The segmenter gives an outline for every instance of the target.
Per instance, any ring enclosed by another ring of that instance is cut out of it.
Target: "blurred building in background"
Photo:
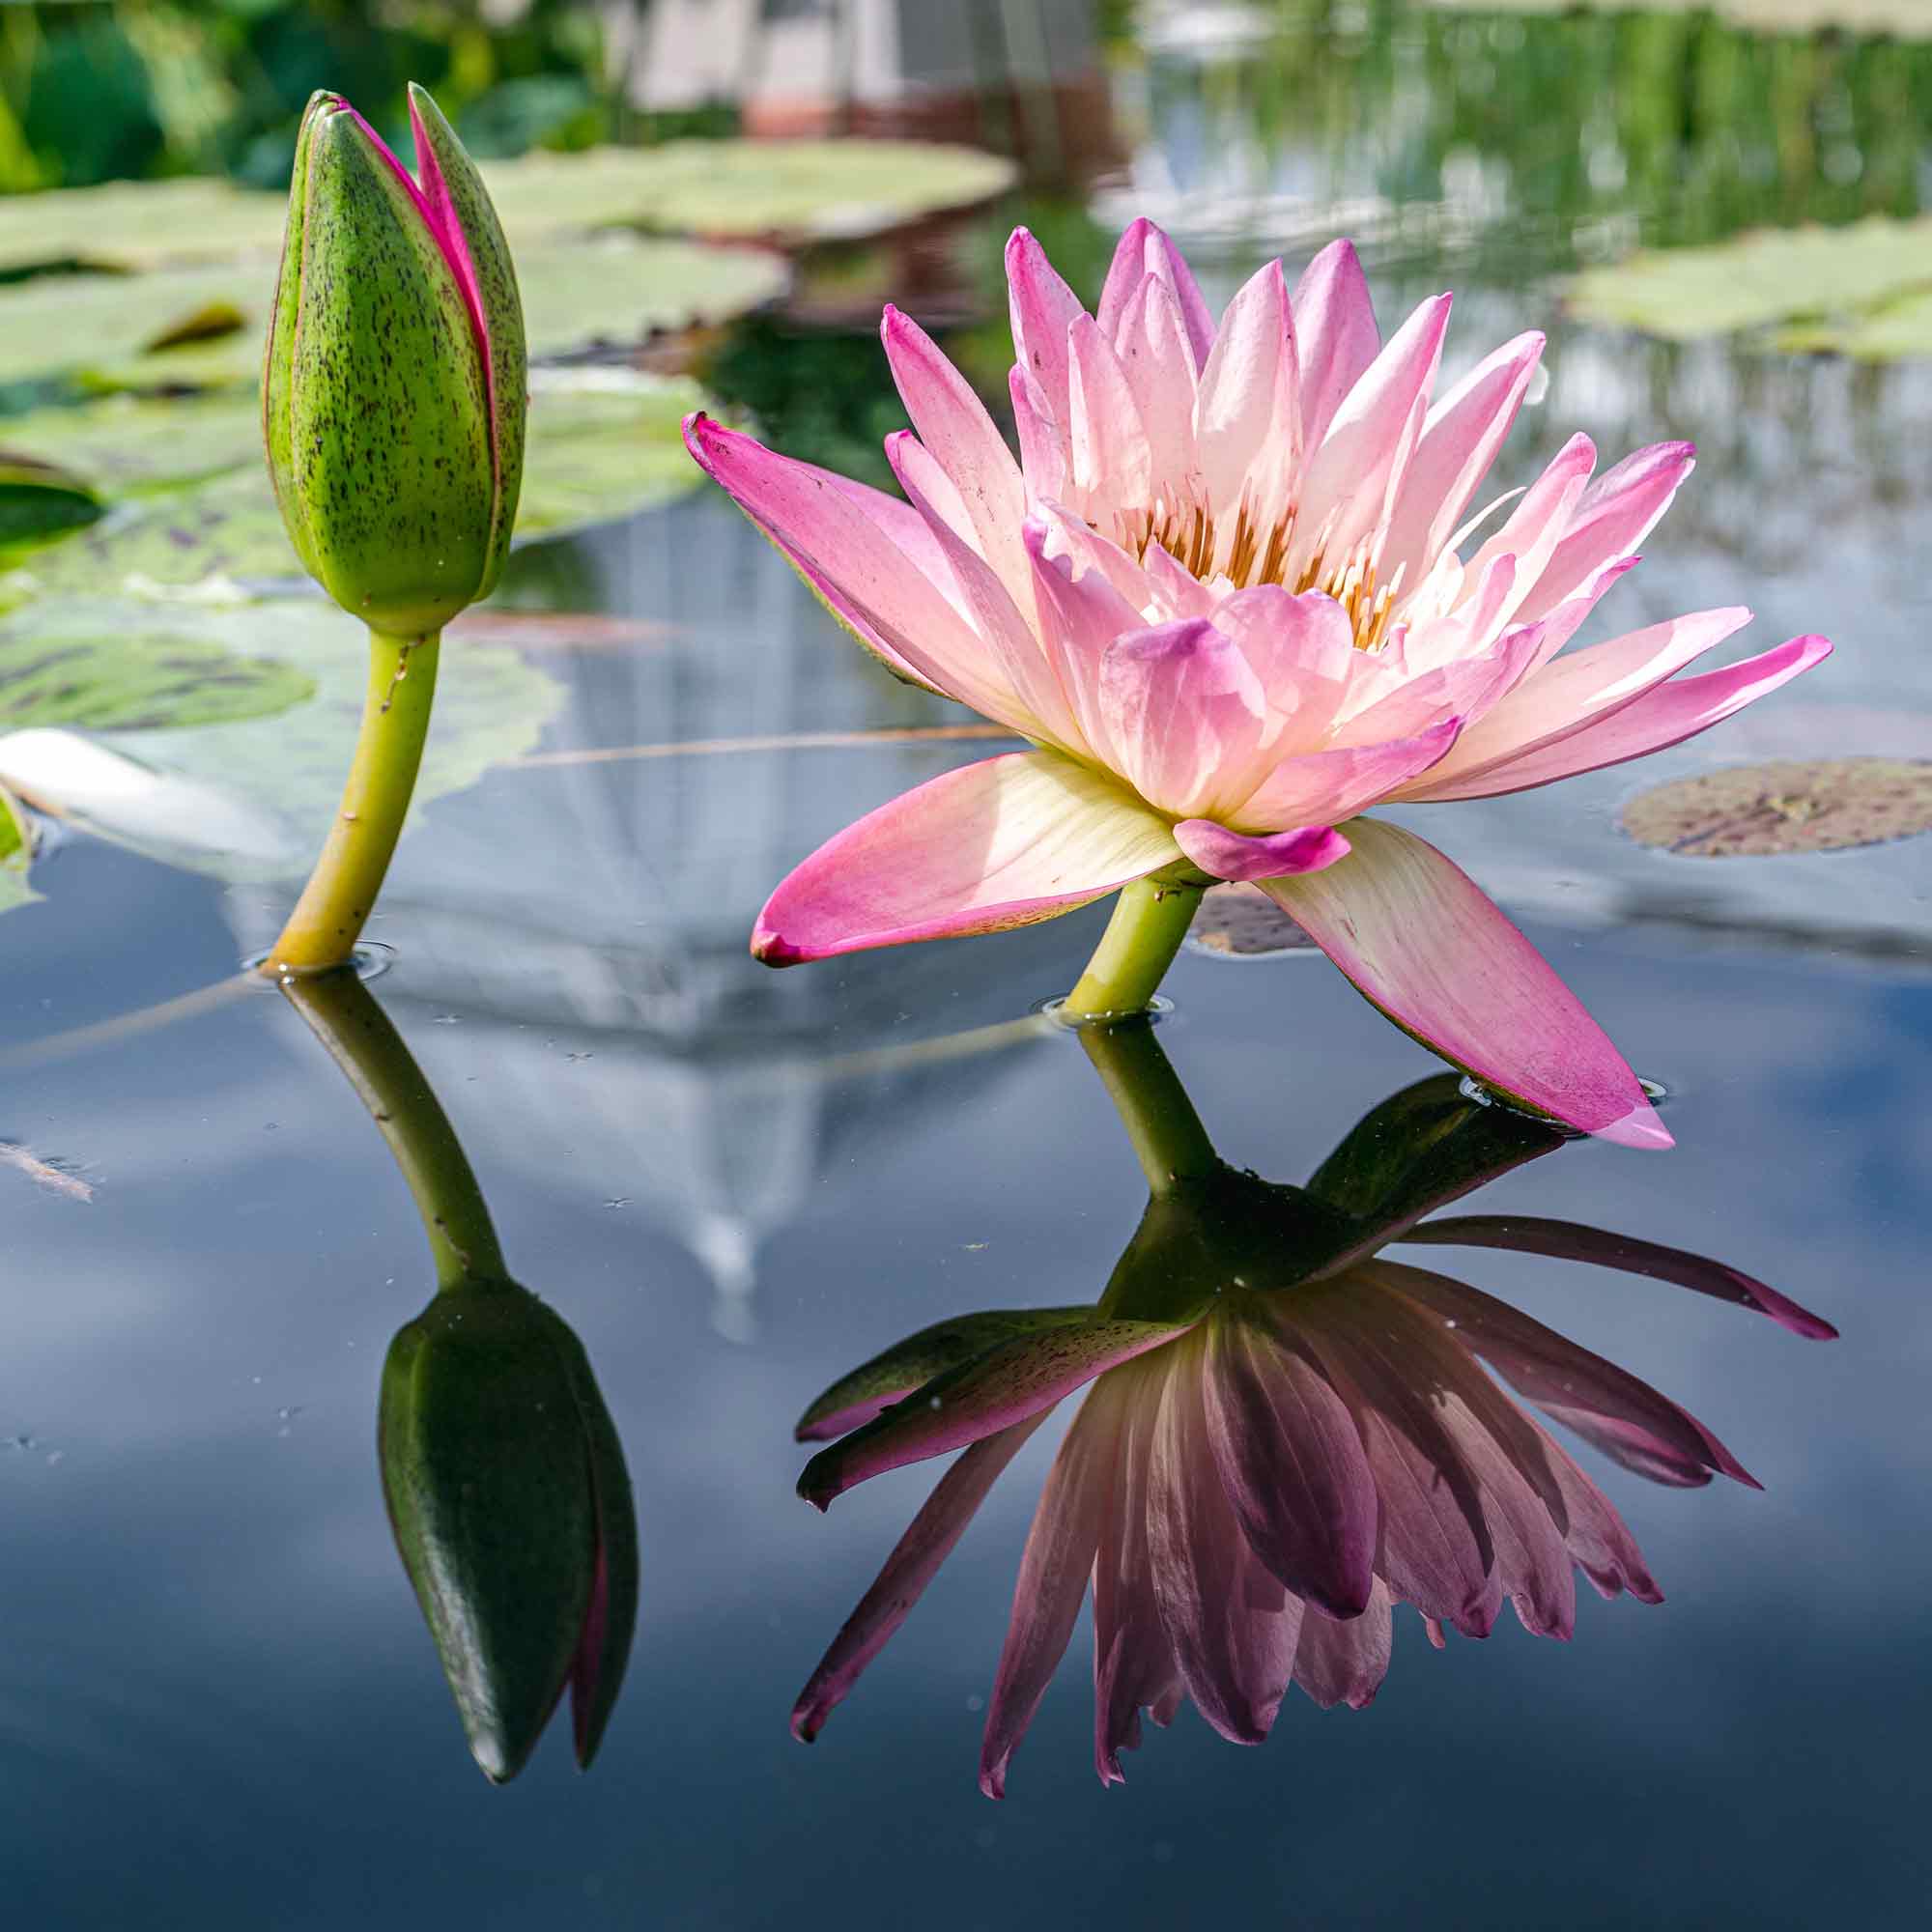
[[[1085,175],[1110,156],[1107,84],[1099,50],[1095,0],[606,0],[606,47],[632,107],[649,114],[674,114],[728,102],[748,134],[781,136],[842,133],[965,142],[1014,154],[1037,180]]]

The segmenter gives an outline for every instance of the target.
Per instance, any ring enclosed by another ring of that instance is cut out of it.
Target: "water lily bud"
[[[413,180],[365,120],[336,95],[314,95],[301,124],[264,375],[264,425],[269,463],[287,530],[304,565],[339,604],[379,631],[402,637],[433,632],[495,586],[506,555],[521,483],[527,366],[522,312],[510,252],[478,173],[426,91],[412,85],[411,111],[420,181]]]
[[[395,1540],[437,1646],[474,1756],[493,1782],[506,1782],[523,1767],[568,1684],[577,1761],[588,1767],[617,1695],[628,1656],[638,1602],[638,1547],[631,1490],[618,1439],[577,1336],[543,1301],[520,1287],[503,1282],[442,1293],[394,1338],[384,1365],[378,1449]]]

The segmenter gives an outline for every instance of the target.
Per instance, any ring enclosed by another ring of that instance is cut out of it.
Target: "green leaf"
[[[36,901],[41,895],[34,892],[27,880],[33,854],[33,842],[23,809],[4,786],[0,786],[0,913]]]
[[[0,730],[0,780],[42,808],[153,857],[227,880],[290,880],[304,872],[338,797],[355,739],[369,665],[364,627],[318,596],[225,607],[73,597],[32,604],[0,623],[0,682],[8,681],[8,659],[58,656],[98,667],[102,691],[122,690],[168,661],[300,682],[305,690],[276,713],[242,708],[234,687],[219,680],[200,691],[184,671],[169,704],[156,691],[146,719],[89,735],[55,730]],[[446,641],[435,721],[415,794],[415,809],[473,783],[494,765],[530,751],[565,700],[564,688],[507,647],[464,639],[459,625]],[[108,668],[137,639],[135,661],[117,686]]]
[[[34,545],[67,533],[99,518],[103,511],[99,500],[83,480],[57,466],[19,451],[0,447],[0,550]]]
[[[1568,307],[1583,320],[1636,327],[1668,340],[1688,340],[1781,324],[1803,324],[1779,336],[1779,346],[1838,349],[1850,354],[1914,355],[1932,348],[1932,217],[1904,221],[1876,216],[1845,228],[1757,232],[1708,247],[1643,251],[1615,266],[1588,270],[1571,283]]]
[[[116,183],[9,198],[5,227],[0,230],[0,275],[72,267],[127,271],[220,259],[253,251],[271,258],[279,246],[287,204],[286,195],[241,188],[224,180],[194,178],[156,183]],[[272,258],[264,272],[272,280]]]
[[[484,177],[513,245],[540,228],[629,226],[665,233],[797,242],[866,237],[932,213],[980,205],[1011,187],[1018,173],[1010,161],[979,150],[938,144],[860,140],[683,140],[647,148],[602,148],[573,155],[539,153],[482,166]]]
[[[1429,0],[1436,9],[1493,14],[1502,13],[1562,14],[1581,12],[1714,14],[1736,28],[1767,34],[1813,34],[1833,28],[1873,37],[1884,35],[1904,39],[1932,37],[1932,19],[1922,0]]]

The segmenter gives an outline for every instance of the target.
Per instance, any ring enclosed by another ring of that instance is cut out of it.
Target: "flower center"
[[[1244,496],[1225,555],[1219,544],[1213,516],[1198,503],[1172,505],[1164,498],[1144,511],[1120,513],[1121,541],[1143,563],[1151,546],[1156,546],[1204,583],[1224,576],[1236,590],[1274,583],[1298,594],[1317,589],[1337,602],[1349,615],[1356,649],[1376,652],[1389,640],[1395,605],[1407,568],[1401,565],[1385,583],[1380,582],[1374,536],[1363,538],[1339,559],[1330,560],[1325,527],[1308,556],[1291,569],[1296,509],[1292,506],[1264,532]]]

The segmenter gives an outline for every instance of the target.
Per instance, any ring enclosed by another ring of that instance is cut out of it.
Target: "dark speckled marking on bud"
[[[271,472],[290,536],[303,561],[338,604],[376,629],[403,637],[436,631],[495,583],[506,548],[521,457],[524,364],[520,320],[500,365],[516,384],[497,398],[499,415],[515,415],[516,464],[505,463],[501,422],[494,422],[482,354],[462,287],[408,184],[338,96],[318,95],[304,117],[264,385],[265,435]],[[493,216],[482,244],[470,247],[482,286],[515,308],[514,275]],[[473,170],[451,136],[438,158],[459,208],[482,196]]]

